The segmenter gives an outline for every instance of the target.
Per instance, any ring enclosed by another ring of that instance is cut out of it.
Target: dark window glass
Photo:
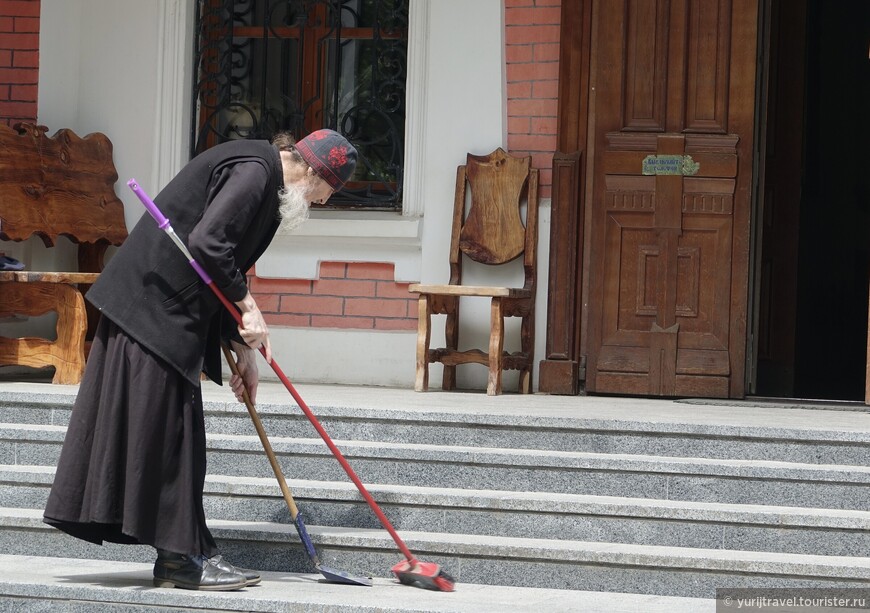
[[[329,204],[352,208],[401,208],[403,172],[408,0],[199,0],[196,20],[195,53],[194,114],[191,156],[226,140],[241,138],[271,138],[277,131],[288,130],[299,139],[323,126],[341,132],[357,146],[360,156],[355,175],[342,192],[334,195]]]

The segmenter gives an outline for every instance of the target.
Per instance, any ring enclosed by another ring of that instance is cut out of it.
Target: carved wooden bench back
[[[84,370],[84,341],[87,328],[87,314],[82,293],[98,276],[108,245],[120,245],[127,236],[123,205],[113,189],[118,177],[113,161],[113,146],[105,135],[96,132],[81,138],[69,130],[61,129],[52,137],[46,136],[47,127],[24,123],[11,128],[0,124],[0,240],[20,241],[37,235],[48,248],[54,246],[59,236],[65,236],[78,246],[78,271],[0,271],[0,312],[34,316],[53,311],[58,313],[57,340],[25,338],[15,339],[0,337],[0,365],[55,366],[54,383],[78,383]]]

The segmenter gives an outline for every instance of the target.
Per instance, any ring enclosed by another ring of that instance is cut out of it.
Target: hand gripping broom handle
[[[383,526],[389,533],[411,567],[417,566],[418,562],[402,540],[377,503],[369,493],[349,464],[317,419],[312,411],[301,397],[274,359],[269,363],[275,373],[293,397],[308,419],[378,518]],[[127,184],[137,196],[154,219],[160,229],[164,230],[183,253],[199,276],[219,299],[234,318],[238,324],[242,325],[242,317],[238,310],[215,285],[211,278],[194,259],[185,245],[175,233],[169,221],[141,188],[135,179],[131,179]],[[260,352],[265,357],[265,350],[261,345]]]

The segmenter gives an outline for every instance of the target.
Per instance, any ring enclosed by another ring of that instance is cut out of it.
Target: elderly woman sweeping
[[[86,296],[102,312],[74,406],[43,521],[85,541],[153,545],[157,550],[154,585],[201,590],[235,590],[261,581],[257,572],[237,568],[222,558],[206,523],[202,498],[207,464],[200,373],[221,384],[221,342],[229,341],[237,355],[240,374],[229,381],[239,399],[244,386],[254,400],[258,377],[254,349],[264,348],[267,361],[271,359],[268,327],[245,281],[245,274],[268,247],[278,228],[291,229],[306,219],[309,202],[323,203],[353,175],[358,152],[344,137],[331,130],[318,130],[297,143],[284,133],[271,141],[246,140],[223,143],[193,158],[154,200],[173,221],[174,229],[220,290],[242,313],[242,326],[237,326],[166,236],[151,220],[142,218]]]

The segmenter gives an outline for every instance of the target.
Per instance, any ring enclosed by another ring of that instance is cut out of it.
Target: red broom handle
[[[377,503],[367,490],[339,449],[334,443],[311,410],[273,358],[269,363],[275,373],[293,397],[308,419],[376,515],[412,567],[419,563],[402,540]],[[152,200],[148,197],[135,180],[131,179],[127,184],[140,199],[157,223],[159,228],[165,231],[184,254],[193,268],[227,309],[238,324],[242,325],[242,317],[239,311],[223,294],[216,286],[210,277],[194,259],[182,241],[178,238],[167,219]],[[266,358],[265,349],[262,345],[258,351]]]
[[[270,364],[273,370],[297,403],[351,480],[365,499],[384,527],[388,531],[398,547],[412,566],[416,566],[417,562],[413,555],[402,540],[377,503],[367,490],[346,459],[325,430],[311,410],[273,358]],[[226,298],[215,285],[212,281],[208,285],[215,294],[232,314],[237,322],[241,325],[242,319],[239,312]],[[265,350],[262,345],[259,350],[265,359]]]

